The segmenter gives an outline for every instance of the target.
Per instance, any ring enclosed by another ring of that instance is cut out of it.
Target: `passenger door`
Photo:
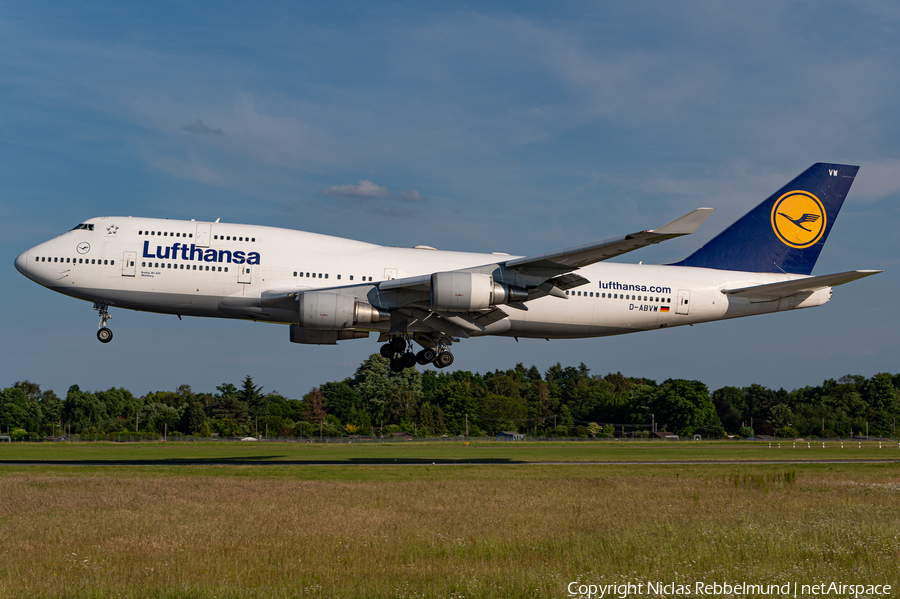
[[[685,315],[689,314],[689,303],[691,294],[689,290],[678,290],[678,298],[676,308],[676,313]]]
[[[252,276],[251,267],[245,264],[238,266],[239,270],[238,277],[238,284],[252,284]]]
[[[136,252],[130,251],[123,252],[122,276],[134,277],[136,272]]]
[[[196,226],[196,236],[195,243],[196,247],[208,247],[210,241],[211,223],[198,223]]]

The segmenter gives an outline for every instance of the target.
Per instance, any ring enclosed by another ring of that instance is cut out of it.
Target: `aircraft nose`
[[[27,263],[28,252],[26,251],[19,255],[15,260],[15,266],[18,271],[23,274],[27,276]]]

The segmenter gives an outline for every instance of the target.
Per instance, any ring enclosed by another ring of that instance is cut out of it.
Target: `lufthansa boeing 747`
[[[389,247],[307,232],[251,225],[129,217],[99,217],[84,221],[66,233],[27,250],[15,259],[15,268],[37,284],[91,303],[101,316],[97,338],[107,344],[114,336],[108,326],[110,307],[187,316],[233,318],[288,324],[292,343],[329,344],[376,335],[393,370],[432,363],[440,369],[453,363],[450,346],[464,338],[487,335],[564,339],[607,336],[822,305],[831,299],[832,287],[881,272],[867,269],[811,277],[812,270],[858,170],[856,166],[816,163],[685,259],[668,265],[607,263],[609,258],[696,231],[713,209],[698,209],[659,228],[558,251],[528,257],[443,251],[425,245],[408,248]]]

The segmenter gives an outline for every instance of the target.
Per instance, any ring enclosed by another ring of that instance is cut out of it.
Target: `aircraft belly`
[[[221,297],[195,294],[190,295],[181,293],[136,291],[126,290],[81,288],[73,289],[63,287],[51,289],[64,294],[88,301],[103,302],[115,307],[140,311],[174,314],[186,316],[230,317],[217,309]]]

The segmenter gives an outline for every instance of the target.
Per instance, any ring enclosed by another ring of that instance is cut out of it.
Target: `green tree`
[[[363,408],[363,401],[358,391],[352,386],[353,380],[348,378],[340,382],[328,382],[321,385],[320,389],[324,395],[327,410],[336,416],[343,422],[348,422],[352,420],[357,424],[350,414]]]
[[[193,401],[187,407],[183,415],[181,430],[195,435],[206,436],[202,434],[205,426],[208,432],[207,417],[204,409],[201,403],[197,401]]]
[[[385,408],[392,390],[392,385],[389,379],[389,361],[379,354],[372,354],[361,364],[355,373],[353,387],[359,395],[365,408],[375,422],[380,422],[385,416]]]
[[[665,429],[674,432],[680,436],[690,436],[700,429],[706,429],[710,427],[722,428],[720,423],[706,385],[699,381],[695,381],[679,379],[667,379],[660,387],[655,400],[654,409],[658,422],[662,423]]]
[[[241,390],[237,394],[238,399],[248,405],[249,418],[254,422],[258,419],[263,419],[269,414],[268,407],[268,396],[261,394],[263,387],[255,385],[251,376],[247,375],[243,381]]]
[[[62,419],[64,424],[69,424],[74,432],[81,432],[89,428],[96,428],[109,419],[104,404],[92,393],[82,392],[78,385],[72,385],[69,389],[62,410]]]

